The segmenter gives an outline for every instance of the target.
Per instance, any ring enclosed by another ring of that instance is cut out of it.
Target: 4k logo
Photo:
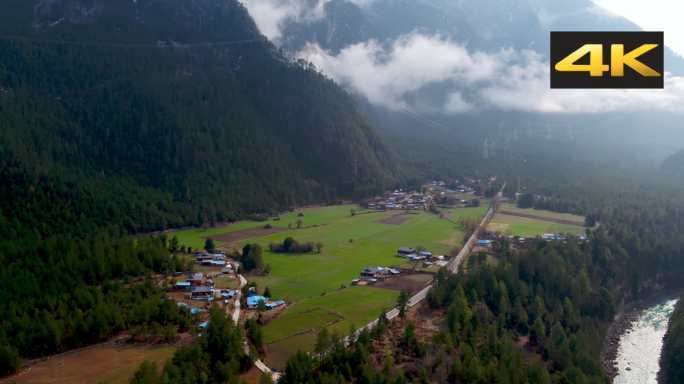
[[[551,32],[551,88],[664,88],[664,49],[662,32]]]

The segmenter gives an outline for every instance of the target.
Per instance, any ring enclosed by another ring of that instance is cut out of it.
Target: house
[[[208,328],[209,322],[208,320],[207,322],[205,322],[197,326],[197,328],[204,329]]]
[[[202,263],[206,261],[210,261],[214,259],[214,256],[212,255],[202,253],[198,253],[196,257],[196,262]]]
[[[212,260],[211,263],[212,266],[224,266],[226,265],[226,261],[224,260]]]
[[[362,271],[361,272],[361,276],[374,277],[376,274],[377,273],[375,269],[374,269],[369,268]]]
[[[212,296],[213,292],[213,287],[197,286],[191,290],[191,293],[190,298],[193,299],[208,299]]]
[[[228,265],[222,268],[221,271],[222,274],[230,274],[232,271],[232,267],[229,263]]]
[[[248,308],[252,309],[256,309],[259,304],[262,300],[265,304],[268,300],[268,298],[261,296],[260,296],[253,294],[249,294],[251,295],[246,298]]]
[[[414,249],[409,247],[403,246],[405,247],[401,247],[398,251],[398,254],[403,255],[408,255],[413,254],[417,251]]]
[[[418,255],[428,258],[432,257],[432,253],[424,251],[422,251],[418,253],[420,254]]]
[[[191,275],[186,278],[186,282],[190,283],[192,287],[193,286],[200,285],[204,282],[204,274],[202,273],[196,273],[193,275]]]
[[[190,289],[191,285],[191,283],[189,282],[178,282],[174,284],[173,288],[176,289],[181,289],[186,290]]]
[[[400,276],[400,271],[393,269],[389,269],[390,274],[393,276]]]
[[[428,268],[432,266],[432,263],[430,262],[425,261],[427,262],[423,262],[423,266],[424,268]]]
[[[375,207],[375,203],[368,203],[367,208],[370,209],[374,209]]]

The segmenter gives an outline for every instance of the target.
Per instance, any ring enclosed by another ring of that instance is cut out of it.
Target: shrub
[[[275,217],[274,216],[273,221],[279,221],[282,219],[279,217]]]
[[[297,216],[300,217],[304,217],[305,215],[304,214],[300,212],[300,214],[299,212]]]
[[[263,229],[272,229],[272,226],[269,224],[268,224],[264,226]]]

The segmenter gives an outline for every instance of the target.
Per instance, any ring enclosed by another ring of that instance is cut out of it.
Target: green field
[[[270,367],[274,367],[281,370],[285,367],[287,360],[296,354],[298,350],[307,351],[313,351],[315,346],[316,338],[316,334],[312,333],[305,333],[300,335],[291,337],[268,345],[268,355],[263,361]]]
[[[263,333],[264,342],[267,343],[295,334],[323,326],[332,322],[342,319],[341,317],[330,313],[320,309],[317,309],[306,313],[302,313],[291,310],[279,317],[277,326],[272,327],[266,326]]]
[[[514,236],[533,236],[542,235],[546,233],[561,234],[559,233],[584,234],[585,228],[581,226],[569,225],[534,219],[499,214],[495,214],[488,226],[488,229],[493,231],[508,232]]]
[[[556,219],[573,221],[581,223],[584,223],[586,217],[571,214],[554,212],[545,210],[526,209],[522,209],[515,206],[515,204],[508,203],[501,205],[500,211],[523,214],[532,215],[540,217],[551,218]]]
[[[382,309],[395,306],[399,292],[395,291],[369,287],[359,287],[353,286],[345,289],[294,304],[287,312],[264,327],[264,336],[269,335],[271,340],[296,334],[305,330],[308,319],[307,314],[300,313],[317,308],[322,308],[337,313],[345,319],[329,327],[331,331],[335,329],[346,335],[352,325],[363,326],[379,316]]]
[[[296,227],[296,221],[300,218],[303,222],[302,226],[306,226],[322,224],[337,219],[351,216],[349,209],[355,209],[357,213],[368,212],[364,208],[349,206],[331,206],[294,212],[281,216],[279,221],[274,221],[272,217],[266,222],[260,222],[247,220],[231,224],[227,226],[220,228],[205,229],[201,228],[169,233],[169,237],[177,236],[181,245],[191,246],[194,249],[203,249],[206,240],[201,238],[204,237],[262,226],[269,224],[275,226],[287,228],[288,223],[292,223],[292,227]],[[214,244],[218,246],[226,244],[218,241]],[[305,217],[298,217],[298,213],[303,213]]]
[[[452,223],[428,212],[424,212],[418,215],[412,215],[412,220],[400,226],[378,223],[374,222],[387,216],[373,213],[337,219],[324,226],[275,234],[248,241],[261,243],[265,250],[269,241],[279,242],[290,235],[300,242],[324,242],[323,254],[313,253],[301,255],[264,252],[264,262],[271,265],[271,275],[264,277],[247,277],[262,288],[268,286],[275,298],[281,298],[287,292],[297,301],[317,296],[324,292],[330,292],[339,288],[341,284],[349,285],[353,279],[359,276],[360,271],[368,267],[397,265],[406,261],[396,256],[396,250],[403,246],[415,247],[421,245],[432,252],[446,254],[457,244],[461,244],[465,233],[463,229]],[[453,210],[465,216],[480,217],[486,213],[486,207]],[[349,238],[355,239],[351,244]]]

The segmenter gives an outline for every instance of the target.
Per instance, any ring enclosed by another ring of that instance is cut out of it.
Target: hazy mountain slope
[[[439,35],[474,49],[482,49],[483,45],[480,37],[467,22],[463,13],[453,9],[444,10],[436,4],[424,1],[408,0],[377,0],[362,8],[364,13],[373,27],[377,30],[380,39],[394,39],[400,36],[414,32],[426,35]]]
[[[29,38],[119,44],[123,46],[71,45],[36,42],[0,40],[0,117],[2,157],[19,159],[30,169],[45,175],[102,173],[123,181],[105,189],[115,188],[123,197],[128,191],[119,186],[130,182],[172,196],[170,204],[148,198],[149,209],[168,212],[170,225],[197,224],[198,216],[223,220],[250,212],[280,209],[314,200],[377,193],[390,184],[396,172],[393,155],[344,90],[303,64],[289,65],[267,41],[178,48],[154,48],[178,44],[241,41],[260,37],[252,20],[239,2],[228,0],[189,2],[179,0],[138,3],[123,0],[65,1],[55,0],[40,2],[12,1],[0,17],[0,30],[2,35],[23,35]],[[160,229],[155,225],[133,219],[131,226],[136,229]],[[173,214],[182,208],[189,207],[182,215]]]
[[[308,43],[315,43],[325,50],[329,50],[336,54],[344,47],[378,37],[377,33],[356,5],[346,0],[332,0],[325,3],[323,8],[325,17],[300,22],[289,20],[286,24],[283,31],[284,37],[281,41],[281,47],[291,54],[297,53]]]

